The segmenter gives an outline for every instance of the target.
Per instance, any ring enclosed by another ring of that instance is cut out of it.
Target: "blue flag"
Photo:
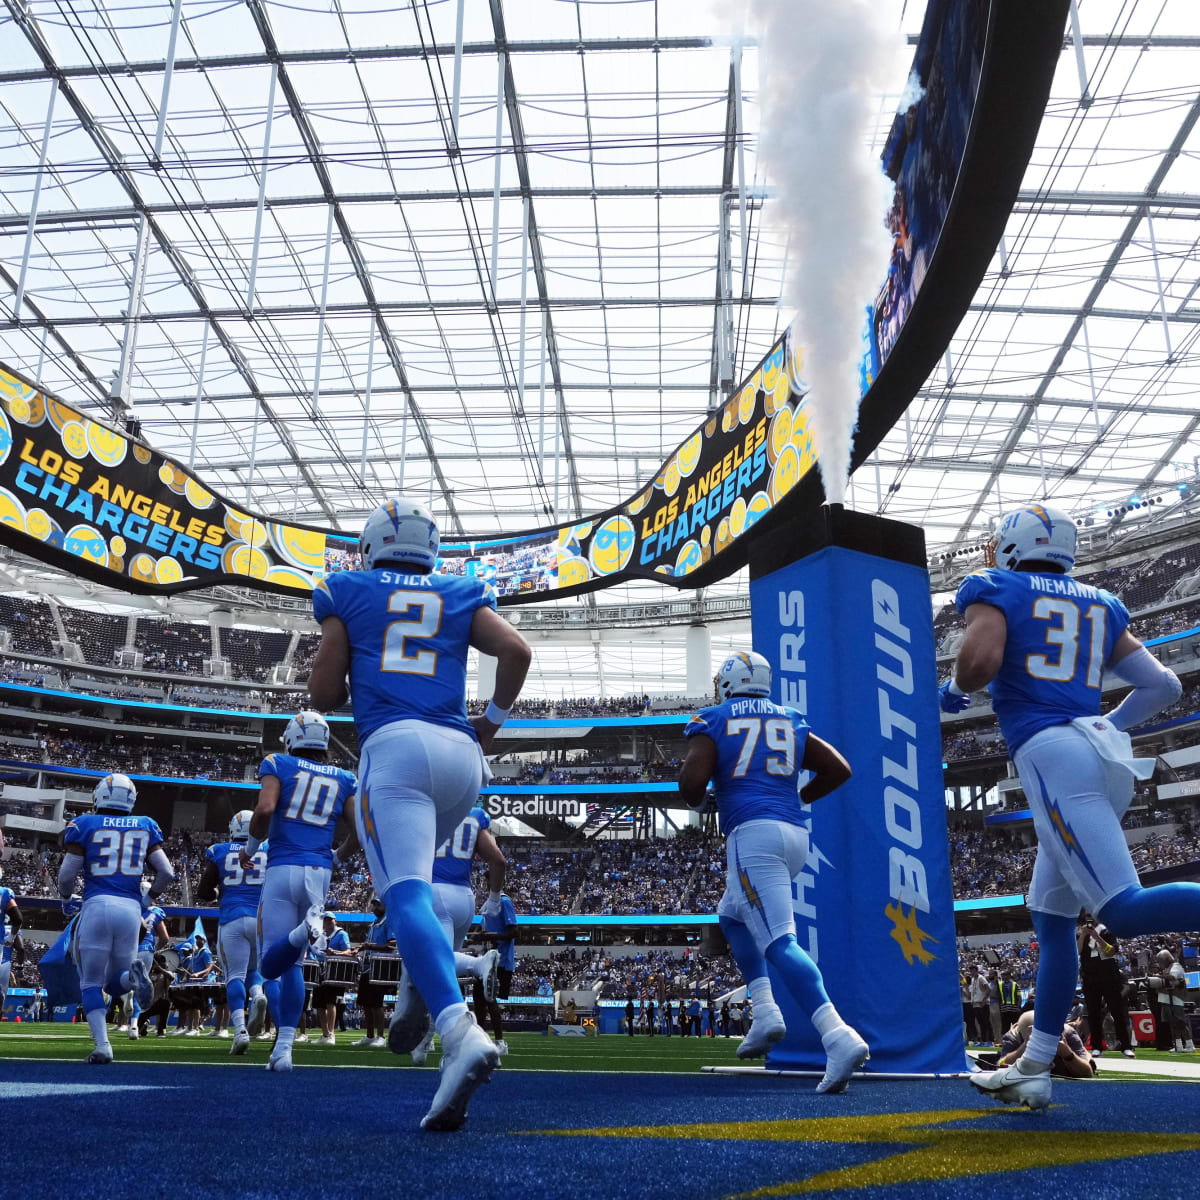
[[[42,957],[38,965],[47,994],[49,1005],[55,1007],[80,1004],[81,996],[77,970],[70,953],[70,945],[78,914],[68,924],[62,933]]]

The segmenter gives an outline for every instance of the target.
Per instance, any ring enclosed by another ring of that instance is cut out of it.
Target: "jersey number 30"
[[[126,831],[98,830],[94,835],[94,845],[97,857],[91,866],[91,876],[96,877],[109,877],[119,874],[141,877],[149,844],[149,833],[144,830],[135,829]]]
[[[760,737],[765,736],[767,750],[778,752],[765,757],[765,767],[768,774],[787,777],[795,773],[795,731],[790,721],[782,718],[763,719],[759,718],[730,718],[726,725],[726,734],[730,736],[739,735],[745,738],[733,773],[734,778],[744,777],[748,770]]]
[[[431,676],[435,675],[438,656],[437,650],[420,648],[420,640],[433,638],[440,630],[443,606],[443,599],[438,593],[413,590],[401,590],[391,594],[388,601],[388,612],[403,614],[399,619],[390,621],[385,627],[381,671]],[[408,643],[418,643],[415,648]]]

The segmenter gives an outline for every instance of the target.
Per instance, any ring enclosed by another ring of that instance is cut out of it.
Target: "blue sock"
[[[407,879],[392,885],[386,892],[385,901],[389,931],[396,940],[398,953],[434,1019],[445,1009],[462,1002],[462,993],[457,982],[453,953],[446,935],[433,910],[431,885],[423,880]]]
[[[1108,928],[1119,937],[1130,937],[1146,934],[1189,931],[1200,927],[1200,884],[1180,882],[1163,884],[1148,888],[1132,886],[1108,901],[1097,915]]]
[[[227,1004],[231,1011],[244,1010],[246,1006],[246,998],[247,992],[245,982],[240,979],[233,979],[228,982],[226,990],[227,996]]]
[[[102,988],[97,987],[81,988],[81,1002],[85,1015],[97,1009],[107,1009]]]
[[[136,1024],[141,1014],[141,1009],[135,995],[133,1000],[132,1009],[131,1024]]]
[[[296,947],[286,937],[267,948],[262,957],[262,971],[264,976],[270,979],[280,979],[288,969],[300,962],[305,949]]]
[[[1074,999],[1079,966],[1075,919],[1033,911],[1031,917],[1039,941],[1039,962],[1036,987],[1034,1027],[1037,1031],[1053,1037],[1057,1046]]]
[[[764,977],[767,973],[766,962],[753,937],[744,923],[727,916],[719,916],[719,925],[730,947],[731,953],[746,983]]]
[[[771,943],[767,948],[765,958],[776,969],[792,998],[809,1018],[821,1007],[829,1002],[821,974],[815,963],[799,945],[793,934],[785,934]]]
[[[279,1026],[281,995],[281,986],[278,979],[264,980],[262,985],[264,993],[267,998],[269,1011],[277,1027]]]
[[[279,1007],[276,1022],[278,1027],[296,1027],[304,1008],[305,988],[302,970],[297,962],[287,969],[278,981],[279,995]]]

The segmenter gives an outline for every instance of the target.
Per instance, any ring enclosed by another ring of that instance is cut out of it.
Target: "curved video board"
[[[921,98],[897,116],[883,152],[883,169],[896,183],[890,215],[895,246],[877,295],[864,316],[861,405],[852,461],[857,467],[894,424],[944,352],[993,255],[1027,164],[1062,44],[1068,0],[931,0],[912,65]],[[334,531],[274,521],[230,503],[173,460],[41,391],[33,382],[0,364],[0,542],[93,580],[132,591],[172,593],[227,583],[303,595],[326,573],[358,566],[355,542]],[[742,567],[752,545],[813,513],[823,500],[803,373],[803,350],[784,335],[724,405],[693,430],[639,494],[584,521],[498,538],[445,540],[438,570],[487,578],[507,604],[594,590],[626,579],[649,578],[680,587],[704,586]]]

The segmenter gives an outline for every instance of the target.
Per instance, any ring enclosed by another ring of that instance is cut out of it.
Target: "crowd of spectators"
[[[128,617],[91,611],[60,604],[58,609],[68,640],[77,646],[85,662],[103,666],[113,666],[125,643],[128,626]]]
[[[1031,881],[1036,851],[1033,845],[1025,843],[1019,834],[990,829],[985,831],[958,831],[950,833],[950,859],[955,899],[970,899],[1027,892]],[[1200,861],[1200,832],[1185,825],[1173,833],[1153,835],[1131,846],[1131,857],[1139,873]]]
[[[204,668],[204,660],[213,658],[211,632],[207,623],[173,621],[165,618],[139,618],[136,625],[134,648],[143,653],[143,665],[145,669],[180,674],[201,674]]]
[[[280,630],[250,629],[234,627],[219,630],[220,655],[229,662],[230,672],[234,678],[263,683],[267,681],[273,668],[283,662],[291,639],[291,634]]]
[[[715,838],[707,838],[696,829],[690,828],[671,838],[655,838],[644,841],[615,840],[598,842],[591,867],[584,880],[577,911],[600,915],[656,915],[695,910],[691,907],[691,884],[695,878],[708,879],[712,872],[711,860],[724,858],[723,842]]]
[[[40,599],[21,598],[0,594],[0,627],[10,631],[12,648],[18,652],[50,657],[54,654],[53,642],[58,639],[58,630],[47,602]]]

